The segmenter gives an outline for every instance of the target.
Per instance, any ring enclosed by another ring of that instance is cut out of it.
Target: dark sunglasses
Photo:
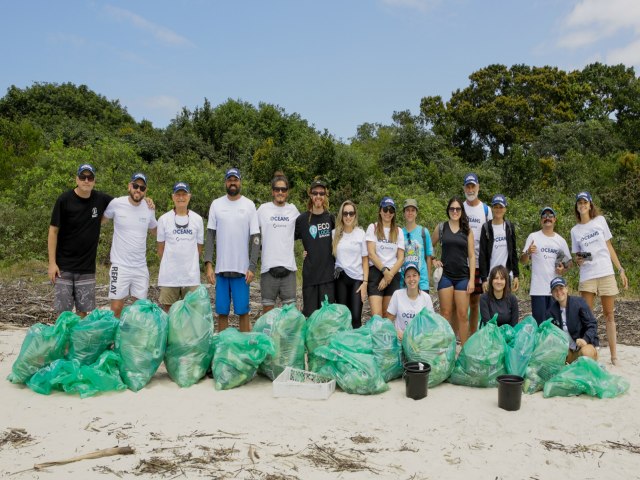
[[[141,192],[145,192],[147,188],[145,185],[141,185],[134,183],[132,183],[132,186],[134,190],[138,190],[138,188]]]
[[[390,206],[386,206],[381,208],[384,213],[394,213],[395,215],[395,208]]]
[[[284,193],[288,192],[289,187],[272,187],[272,191],[275,192]]]
[[[541,215],[542,220],[543,219],[550,219],[555,218],[555,215],[550,213],[545,213]]]
[[[342,217],[355,217],[356,213],[355,211],[343,211],[342,215],[344,216]]]
[[[81,174],[77,176],[80,181],[86,181],[84,180],[93,181],[95,180],[95,176],[93,175],[89,175]]]
[[[461,212],[462,210],[462,208],[460,207],[449,207],[449,212]]]
[[[313,196],[320,196],[322,197],[326,195],[326,192],[324,191],[312,191],[311,194]]]

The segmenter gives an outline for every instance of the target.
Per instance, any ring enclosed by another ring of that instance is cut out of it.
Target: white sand
[[[640,478],[640,454],[613,446],[610,442],[631,444],[640,450],[640,422],[638,385],[640,381],[640,347],[619,346],[619,356],[624,365],[610,369],[631,381],[630,392],[618,398],[603,400],[585,397],[543,399],[542,394],[524,395],[520,412],[506,412],[497,407],[497,389],[477,389],[444,384],[429,390],[427,398],[417,401],[406,398],[403,380],[392,381],[388,392],[374,396],[350,395],[337,390],[326,402],[272,398],[271,382],[259,376],[247,385],[228,391],[216,392],[209,377],[189,389],[181,389],[170,380],[162,367],[144,390],[104,394],[85,399],[58,392],[46,397],[5,381],[27,330],[0,330],[0,436],[10,427],[25,429],[34,441],[17,447],[7,443],[0,448],[0,477],[13,479],[36,478],[48,479],[131,478],[140,462],[157,457],[179,464],[183,469],[165,473],[164,478],[234,477],[239,478],[341,478],[350,479],[383,478],[553,479],[562,478],[625,479]],[[112,446],[132,446],[136,454],[88,460],[38,471],[29,470],[34,464],[64,459]],[[331,452],[335,456],[353,460],[356,471],[335,471],[329,462],[324,467],[306,456],[313,455],[331,462]],[[194,457],[218,456],[219,460],[204,462],[200,471],[192,467],[196,462],[178,459],[189,453]],[[602,362],[609,363],[608,349],[600,350]],[[568,452],[544,445],[563,444]],[[213,449],[227,449],[227,456]]]

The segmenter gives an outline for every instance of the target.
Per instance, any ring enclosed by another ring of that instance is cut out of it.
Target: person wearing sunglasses
[[[295,222],[299,215],[297,207],[287,201],[289,193],[289,181],[283,172],[277,171],[271,181],[272,202],[261,204],[257,211],[258,220],[261,232],[262,243],[261,254],[261,274],[260,279],[262,310],[263,314],[275,307],[276,301],[279,297],[283,305],[296,302],[296,273],[297,269],[294,252],[294,244]]]
[[[402,229],[397,226],[396,219],[396,204],[391,197],[385,196],[380,200],[377,222],[369,225],[366,232],[366,237],[369,260],[368,295],[372,315],[387,316],[387,309],[394,292],[400,288],[400,276],[399,272],[404,260],[405,241]]]
[[[358,328],[362,325],[362,309],[366,294],[369,272],[368,254],[364,231],[358,224],[358,217],[356,205],[352,201],[348,200],[343,202],[339,210],[335,228],[332,233],[333,238],[332,245],[333,254],[335,258],[335,286],[336,302],[348,307],[351,313],[353,329]]]
[[[413,263],[419,266],[420,280],[420,289],[428,293],[429,291],[429,278],[431,274],[431,267],[433,251],[430,234],[428,230],[421,225],[417,224],[418,208],[417,200],[413,199],[408,199],[404,201],[403,210],[405,225],[403,232],[405,239],[405,247],[404,266]],[[401,271],[401,288],[405,288],[404,275],[404,267]]]
[[[551,280],[558,275],[562,275],[571,265],[571,256],[567,242],[562,236],[554,232],[557,219],[555,210],[549,206],[544,206],[540,213],[541,230],[531,233],[527,238],[519,261],[525,265],[531,262],[531,271],[530,292],[532,315],[539,324],[546,320],[546,313],[550,306],[552,299],[550,287]]]
[[[443,272],[437,286],[441,315],[447,319],[463,346],[470,335],[467,314],[470,296],[474,290],[475,270],[476,259],[474,245],[474,236],[464,209],[462,200],[458,197],[454,197],[449,200],[446,210],[448,221],[439,224],[432,235],[432,242],[434,246],[439,243],[441,248],[441,260],[433,259],[434,268],[442,267]]]
[[[593,202],[590,192],[585,191],[577,193],[574,209],[576,224],[571,230],[571,248],[576,257],[576,262],[580,268],[579,291],[589,308],[593,310],[595,295],[600,296],[605,324],[607,341],[610,351],[612,364],[617,365],[616,330],[614,311],[615,298],[619,291],[614,272],[614,265],[618,272],[623,288],[628,289],[628,279],[611,241],[612,235],[605,218]]]
[[[103,192],[94,190],[96,170],[91,164],[85,163],[78,167],[75,179],[76,187],[63,193],[57,199],[52,212],[48,235],[48,278],[54,286],[54,309],[58,314],[64,311],[73,311],[74,307],[78,315],[83,317],[96,308],[95,286],[96,260],[102,217],[113,197]]]
[[[334,269],[335,264],[332,252],[332,240],[331,233],[335,226],[335,217],[329,211],[329,193],[326,181],[317,176],[311,183],[308,192],[307,212],[300,214],[296,220],[294,239],[301,240],[305,252],[302,275],[303,279],[302,293],[303,299],[303,306],[302,313],[307,317],[321,307],[321,303],[327,295],[329,302],[335,302]]]
[[[200,271],[200,258],[202,254],[204,242],[204,226],[202,217],[188,208],[191,198],[191,188],[186,182],[179,181],[174,184],[172,191],[172,199],[174,208],[161,216],[158,220],[157,241],[157,252],[160,259],[160,264],[158,278],[158,285],[160,289],[159,302],[164,310],[168,312],[171,306],[176,302],[183,299],[187,293],[196,289],[201,284]]]
[[[233,303],[234,313],[239,316],[239,331],[248,332],[251,328],[249,317],[250,307],[250,284],[254,278],[260,251],[260,233],[257,212],[254,202],[242,195],[242,182],[239,168],[231,167],[225,173],[225,186],[226,194],[212,201],[209,211],[205,247],[205,269],[207,278],[211,284],[215,285],[215,311],[217,315],[219,333],[228,327],[228,317]],[[213,264],[214,252],[215,254],[215,275]]]
[[[109,275],[109,297],[112,309],[116,317],[119,318],[126,300],[130,295],[134,300],[147,298],[149,283],[149,274],[146,257],[147,235],[150,230],[155,235],[157,227],[155,213],[144,200],[147,192],[147,178],[145,174],[138,172],[133,174],[128,185],[128,195],[116,198],[110,203],[104,213],[103,222],[113,220],[114,225],[112,245],[110,255],[111,265]]]

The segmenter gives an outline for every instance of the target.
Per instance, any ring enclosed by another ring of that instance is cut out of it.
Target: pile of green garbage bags
[[[531,394],[543,389],[545,383],[563,368],[566,362],[570,342],[569,337],[565,332],[553,324],[550,319],[543,322],[537,329],[535,346],[525,371],[523,389],[525,393]]]
[[[326,297],[320,308],[311,314],[307,320],[307,327],[305,341],[306,349],[308,353],[308,359],[309,369],[314,372],[318,372],[324,363],[324,358],[317,355],[315,350],[319,347],[328,345],[332,336],[339,331],[353,330],[352,323],[351,314],[349,310],[346,306],[339,304],[331,304]]]
[[[596,361],[587,357],[579,357],[576,361],[564,367],[544,384],[543,394],[545,398],[557,396],[573,396],[584,394],[600,398],[614,398],[626,392],[629,388],[629,382],[622,377],[610,374]]]

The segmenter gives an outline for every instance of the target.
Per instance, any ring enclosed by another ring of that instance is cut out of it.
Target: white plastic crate
[[[272,385],[274,397],[282,397],[297,398],[311,400],[326,400],[335,390],[336,382],[321,376],[315,373],[290,367],[286,367],[282,373],[273,381]]]

